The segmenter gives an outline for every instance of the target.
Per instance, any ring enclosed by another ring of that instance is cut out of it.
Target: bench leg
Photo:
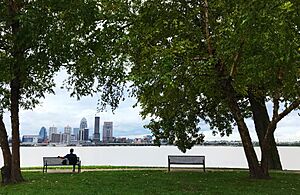
[[[168,163],[168,172],[170,172],[170,163]]]
[[[81,171],[81,164],[79,162],[78,167],[78,173],[82,172]]]

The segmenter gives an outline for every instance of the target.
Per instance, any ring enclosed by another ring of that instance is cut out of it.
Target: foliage
[[[125,17],[123,14],[116,15],[119,10],[114,10],[115,3],[119,1],[105,1],[99,2],[95,0],[86,1],[82,0],[75,1],[41,0],[28,1],[24,0],[9,0],[0,2],[0,84],[0,115],[6,109],[11,111],[12,140],[12,153],[2,147],[4,156],[11,156],[12,162],[8,157],[5,163],[8,174],[6,179],[7,183],[12,182],[22,182],[22,178],[20,170],[19,141],[19,108],[31,109],[39,103],[39,99],[44,97],[44,93],[54,93],[53,88],[55,84],[53,78],[56,73],[64,66],[71,75],[67,82],[69,89],[73,89],[72,95],[82,96],[87,95],[99,90],[103,93],[101,105],[110,104],[114,109],[122,96],[124,79],[124,72],[125,68],[121,65],[125,60],[116,49],[119,42],[115,43],[118,37],[118,31],[122,26],[115,23],[108,24],[107,21],[118,19]],[[8,140],[1,138],[1,146],[7,145]],[[97,84],[96,90],[92,87]]]
[[[238,4],[232,12],[228,13],[222,18],[222,22],[217,26],[216,30],[219,35],[215,42],[217,54],[229,66],[226,70],[230,71],[235,59],[234,53],[241,53],[241,57],[237,65],[234,76],[233,74],[235,89],[242,94],[246,94],[248,89],[258,85],[264,96],[274,97],[279,93],[283,101],[292,101],[299,96],[299,65],[300,54],[296,51],[299,46],[299,23],[297,13],[300,9],[299,4],[295,1],[288,1],[289,8],[285,8],[287,4],[282,1],[265,1],[264,3],[257,1]]]
[[[188,2],[176,1],[146,1],[142,6],[136,20],[130,30],[133,38],[131,42],[132,46],[131,56],[134,63],[132,70],[132,79],[137,88],[136,92],[138,100],[141,104],[143,110],[141,115],[146,116],[149,114],[157,117],[157,120],[152,120],[148,127],[152,130],[158,141],[161,139],[167,139],[171,143],[175,143],[183,152],[187,148],[191,148],[194,144],[202,141],[203,135],[199,133],[199,124],[200,120],[210,124],[212,129],[220,129],[222,135],[231,133],[231,128],[232,116],[222,104],[220,98],[215,98],[220,96],[220,92],[213,86],[216,86],[216,76],[211,64],[215,64],[215,59],[209,59],[207,52],[205,40],[205,34],[203,30],[201,15],[203,11],[203,4],[195,1]]]
[[[209,2],[207,19],[204,1],[160,1],[152,0],[143,2],[130,30],[131,46],[131,61],[134,63],[130,77],[134,83],[136,95],[143,109],[142,114],[145,118],[148,114],[155,117],[148,126],[153,132],[157,139],[168,139],[169,142],[174,143],[183,151],[203,139],[198,126],[199,122],[203,121],[209,124],[212,129],[220,131],[221,136],[230,134],[234,120],[223,93],[224,87],[219,84],[230,78],[244,118],[251,116],[247,94],[249,90],[258,95],[276,101],[279,97],[286,107],[299,98],[299,44],[299,2],[294,1],[284,2],[280,0],[262,2],[255,0],[248,2],[217,1]],[[213,48],[212,56],[208,50],[210,44]],[[217,75],[218,70],[222,72],[223,76]]]
[[[128,2],[115,0],[116,1],[95,1],[96,4],[94,12],[91,17],[80,20],[75,24],[70,25],[76,28],[85,36],[81,36],[74,42],[70,51],[73,55],[69,60],[71,63],[66,68],[70,76],[66,83],[69,90],[73,90],[71,95],[80,98],[81,96],[92,95],[97,92],[101,95],[99,99],[99,108],[104,109],[108,104],[113,110],[118,106],[119,101],[123,99],[123,91],[125,86],[128,62],[126,55],[126,36],[125,36],[127,27],[130,23],[130,12],[128,9]],[[91,22],[86,28],[82,28],[82,23],[86,23]],[[89,7],[86,12],[90,12]]]
[[[123,94],[124,77],[126,68],[122,65],[127,62],[125,58],[122,54],[120,45],[126,40],[119,39],[123,33],[122,29],[127,16],[127,10],[119,10],[126,6],[118,6],[122,2],[116,1],[73,1],[66,3],[63,1],[54,1],[46,0],[44,1],[26,1],[18,17],[21,27],[17,35],[13,35],[10,27],[7,22],[9,17],[7,14],[7,6],[5,2],[0,3],[1,18],[0,23],[1,36],[0,41],[1,45],[0,54],[1,81],[3,85],[13,78],[9,68],[11,64],[16,62],[13,55],[16,44],[22,51],[22,55],[23,59],[17,59],[20,61],[22,78],[22,106],[26,109],[30,108],[38,103],[38,99],[44,97],[44,93],[54,93],[52,89],[54,85],[53,77],[63,66],[70,75],[66,83],[66,87],[70,90],[73,90],[71,95],[79,98],[82,96],[91,95],[96,92],[104,93],[101,97],[101,104],[105,107],[106,103],[110,104],[115,109]]]

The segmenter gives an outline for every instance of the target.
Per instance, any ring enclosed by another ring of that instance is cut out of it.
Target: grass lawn
[[[0,186],[0,194],[39,194],[43,195],[50,194],[70,194],[74,195],[101,194],[189,194],[271,194],[278,194],[282,195],[291,194],[300,194],[300,174],[294,173],[275,172],[271,174],[272,179],[266,180],[256,180],[248,179],[248,171],[226,171],[194,172],[190,171],[182,172],[177,171],[169,172],[157,170],[127,170],[123,171],[102,171],[84,172],[79,174],[65,173],[54,173],[28,172],[23,172],[23,175],[27,181],[21,184],[4,186]]]

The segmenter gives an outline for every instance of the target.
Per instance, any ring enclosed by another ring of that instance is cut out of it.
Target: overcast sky
[[[143,135],[152,134],[149,130],[142,127],[149,122],[149,119],[143,121],[139,114],[141,108],[137,107],[135,108],[131,107],[136,103],[136,100],[132,98],[128,98],[118,106],[114,114],[110,111],[97,113],[97,94],[93,97],[84,97],[79,101],[75,98],[68,97],[70,93],[65,90],[60,88],[62,82],[66,77],[66,73],[62,72],[56,76],[56,81],[57,85],[55,89],[56,94],[47,95],[42,104],[31,111],[20,111],[20,127],[21,135],[36,135],[43,126],[48,130],[50,126],[54,126],[58,128],[59,131],[63,132],[63,128],[68,125],[74,128],[79,127],[81,120],[84,116],[87,120],[91,135],[93,134],[94,124],[94,119],[95,115],[100,117],[100,135],[102,138],[102,127],[104,121],[112,121],[114,126],[113,136],[118,137],[127,137],[131,138],[142,137]],[[298,116],[298,112],[293,112],[279,123],[275,135],[276,140],[281,141],[300,141],[300,117]],[[201,125],[201,129],[205,135],[205,140],[241,140],[236,128],[230,137],[213,136],[207,125]],[[252,120],[247,120],[248,126],[253,140],[257,140],[257,137],[254,131],[254,126]],[[10,134],[10,114],[5,114],[4,120]],[[268,104],[268,108],[273,105]]]

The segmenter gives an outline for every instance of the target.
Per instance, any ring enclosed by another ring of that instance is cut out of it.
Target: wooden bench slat
[[[184,165],[182,164],[197,165],[203,165],[203,169],[205,173],[205,156],[199,156],[193,155],[195,156],[189,155],[169,155],[168,158],[168,171],[170,171],[170,165],[173,164],[179,164]]]

